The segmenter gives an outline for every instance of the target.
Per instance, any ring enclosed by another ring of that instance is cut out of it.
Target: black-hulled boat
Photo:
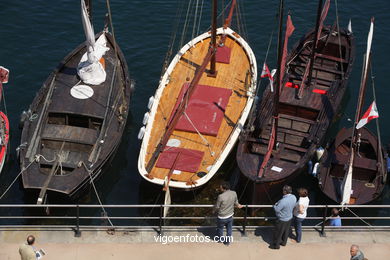
[[[364,126],[369,120],[379,117],[376,107],[374,92],[374,103],[372,103],[367,112],[363,115],[362,111],[371,58],[371,46],[373,34],[374,20],[372,19],[367,45],[367,50],[363,67],[362,79],[360,87],[358,103],[353,127],[348,129],[344,128],[340,130],[331,146],[325,152],[321,159],[317,170],[320,188],[324,194],[334,201],[341,204],[366,204],[374,200],[379,197],[385,185],[387,174],[387,156],[383,150],[380,139],[380,131],[376,136]],[[379,129],[378,123],[376,128]]]
[[[114,153],[120,142],[127,118],[131,92],[131,85],[126,61],[112,34],[108,31],[108,27],[112,27],[111,23],[106,24],[103,31],[95,35],[90,20],[90,3],[86,4],[81,0],[83,24],[87,40],[65,57],[47,79],[31,104],[24,121],[19,155],[22,174],[23,187],[27,190],[39,193],[37,203],[44,203],[47,194],[50,196],[65,195],[60,197],[75,199],[94,179],[100,175],[102,168]],[[109,21],[113,20],[109,12]]]
[[[273,202],[279,196],[283,185],[290,182],[296,177],[311,158],[322,141],[329,126],[337,112],[346,88],[346,84],[351,70],[354,57],[354,45],[351,31],[338,28],[338,26],[322,26],[328,11],[330,1],[328,0],[322,8],[322,1],[319,2],[316,27],[308,33],[297,43],[287,57],[287,40],[294,29],[289,15],[287,20],[285,42],[282,44],[283,0],[280,4],[280,23],[278,46],[278,68],[275,82],[266,88],[259,103],[253,113],[252,118],[240,140],[237,152],[237,160],[241,173],[241,183],[245,183],[245,194],[253,204]]]

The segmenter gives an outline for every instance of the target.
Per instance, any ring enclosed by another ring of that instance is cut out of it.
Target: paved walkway
[[[186,259],[204,260],[209,259],[231,259],[242,260],[246,259],[305,260],[327,260],[332,259],[349,260],[349,248],[352,243],[358,244],[365,255],[370,260],[385,260],[390,259],[390,232],[381,231],[371,232],[351,232],[337,231],[327,232],[327,237],[320,237],[316,231],[304,230],[302,243],[298,244],[290,240],[287,245],[279,250],[268,249],[268,243],[271,237],[271,229],[250,231],[247,237],[242,237],[238,231],[234,233],[234,242],[229,246],[217,243],[166,243],[156,242],[156,233],[148,231],[126,232],[116,232],[112,234],[102,231],[83,231],[81,238],[75,238],[72,231],[0,231],[0,260],[13,260],[20,259],[18,252],[19,245],[24,242],[28,234],[36,235],[36,248],[43,248],[47,253],[43,260],[77,260],[136,259],[157,259],[161,260]],[[195,232],[191,231],[182,231],[178,232],[165,232],[165,236],[176,236],[183,241],[186,239],[205,238],[210,231]]]

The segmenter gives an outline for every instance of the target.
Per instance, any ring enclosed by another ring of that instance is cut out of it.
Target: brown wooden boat
[[[246,126],[246,130],[241,136],[237,152],[237,162],[243,176],[241,179],[245,184],[251,203],[268,203],[280,196],[281,187],[285,184],[291,182],[312,157],[316,149],[320,145],[329,126],[337,112],[344,93],[354,58],[354,44],[353,37],[350,31],[322,25],[329,7],[329,0],[322,9],[322,1],[319,2],[317,24],[315,29],[306,34],[295,46],[286,59],[288,36],[292,34],[293,28],[290,15],[287,20],[285,42],[282,44],[281,27],[279,31],[278,69],[276,73],[277,77],[273,85],[274,93],[269,86],[264,92],[260,102],[254,111],[252,122]],[[282,12],[283,1],[281,1],[280,20],[280,28],[282,23]]]
[[[217,29],[216,21],[217,11],[217,2],[213,0],[213,9],[212,30],[200,35],[184,45],[172,61],[161,79],[160,84],[154,96],[151,100],[154,101],[145,117],[146,126],[142,128],[139,137],[143,139],[138,162],[139,173],[147,181],[166,187],[189,190],[199,187],[209,181],[217,171],[233,147],[246,120],[252,104],[256,87],[257,70],[255,57],[249,46],[241,36],[229,27],[236,4],[235,0],[231,4],[230,11],[223,27]]]
[[[319,169],[315,168],[319,182],[319,185],[324,194],[334,201],[341,204],[366,204],[378,198],[382,191],[385,185],[387,173],[387,156],[383,150],[380,139],[380,133],[376,136],[361,124],[369,122],[366,119],[358,121],[362,116],[362,109],[364,101],[364,96],[370,63],[370,53],[373,31],[373,26],[374,22],[372,18],[365,61],[363,68],[363,73],[354,125],[352,128],[347,129],[343,128],[337,135],[332,145],[325,152],[319,163]],[[366,113],[369,117],[376,118],[378,115],[375,102]],[[379,129],[378,123],[376,128]]]
[[[126,61],[112,34],[108,32],[107,23],[104,30],[96,36],[91,29],[86,30],[87,44],[83,43],[65,57],[47,79],[33,101],[25,117],[19,151],[20,165],[23,172],[22,177],[24,188],[30,191],[39,192],[37,204],[45,203],[46,194],[65,195],[58,197],[75,198],[96,178],[100,175],[103,167],[115,152],[120,142],[127,118],[131,92],[131,86]],[[81,76],[80,71],[85,64],[98,67],[98,73],[93,75]],[[105,53],[101,52],[101,58],[95,51],[100,50],[99,43],[104,45]],[[91,28],[87,14],[84,23],[85,28]],[[86,14],[86,7],[82,1],[82,11]],[[94,60],[92,64],[88,63],[91,56]],[[96,82],[96,78],[102,78],[102,82]],[[105,75],[99,74],[102,67]],[[90,42],[96,42],[91,49]]]

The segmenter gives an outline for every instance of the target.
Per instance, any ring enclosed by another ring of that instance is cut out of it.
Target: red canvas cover
[[[218,46],[217,49],[216,58],[216,62],[228,64],[230,63],[231,49],[229,47],[223,46]]]
[[[232,91],[228,89],[219,88],[205,85],[197,85],[186,107],[185,112],[191,120],[191,123],[183,113],[177,123],[175,129],[190,132],[197,132],[196,128],[201,134],[215,136],[217,135],[223,118],[225,109],[231,95]],[[189,83],[185,83],[183,86],[177,102],[176,103],[174,111],[176,110],[183,98],[184,93],[188,89]],[[170,118],[172,119],[173,112]],[[196,129],[193,126],[194,125]]]
[[[176,159],[175,169],[171,170],[177,170],[191,172],[197,172],[198,169],[204,154],[204,152],[195,150],[175,147],[166,146],[164,150],[160,155],[155,166],[161,168],[171,169],[175,162]]]

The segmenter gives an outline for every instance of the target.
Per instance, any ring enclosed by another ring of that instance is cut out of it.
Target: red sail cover
[[[182,100],[185,92],[189,88],[189,83],[185,83],[182,88],[178,99],[175,105],[175,112],[180,102],[188,102],[185,110],[185,114],[181,115],[175,128],[177,130],[192,132],[196,132],[198,131],[202,134],[206,135],[217,136],[224,114],[225,109],[231,95],[232,91],[228,89],[221,88],[204,85],[197,85],[189,100],[188,101]],[[173,112],[171,116],[172,117],[174,112]]]
[[[160,155],[156,164],[156,167],[170,169],[171,169],[175,163],[175,169],[171,170],[177,170],[196,173],[198,169],[204,154],[204,152],[195,150],[166,146],[164,150]]]
[[[218,46],[217,49],[216,58],[216,62],[228,64],[230,63],[231,49],[229,47],[223,46]]]

